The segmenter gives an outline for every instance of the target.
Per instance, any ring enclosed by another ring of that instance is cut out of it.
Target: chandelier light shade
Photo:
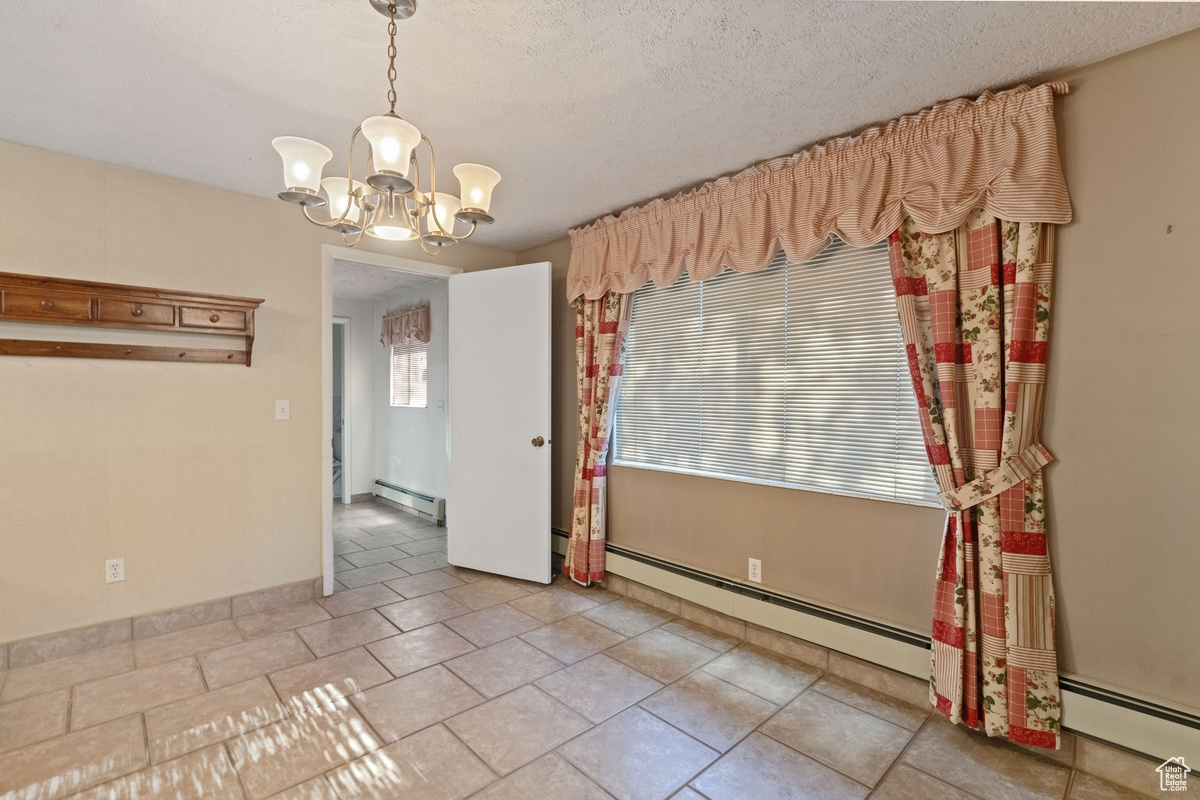
[[[326,177],[321,180],[320,185],[327,197],[329,214],[332,220],[343,220],[343,224],[337,228],[342,233],[352,234],[361,232],[360,220],[363,214],[362,209],[352,201],[356,194],[362,194],[367,188],[365,184],[342,177]]]
[[[321,175],[324,166],[332,157],[332,152],[325,146],[313,141],[299,137],[283,136],[274,139],[271,144],[279,153],[283,161],[284,173],[284,181],[287,191],[281,194],[293,193],[298,194],[307,202],[314,205],[323,205],[324,201],[314,204],[307,198],[316,196],[320,187]],[[292,202],[302,201],[284,197]]]
[[[301,137],[281,136],[271,142],[283,160],[285,191],[279,192],[280,199],[300,205],[306,218],[312,223],[339,231],[348,247],[358,244],[364,235],[391,241],[417,240],[423,250],[431,255],[472,235],[478,225],[494,222],[490,212],[492,192],[502,176],[492,168],[473,163],[458,164],[454,169],[463,198],[437,190],[437,167],[432,143],[415,126],[396,115],[395,21],[411,17],[416,11],[416,0],[370,0],[372,6],[389,19],[388,113],[366,118],[350,137],[349,158],[346,176],[321,177],[325,165],[332,157],[332,152],[322,144]],[[363,181],[355,180],[355,144],[360,132],[367,143],[367,166]],[[315,219],[309,209],[328,205],[328,219]],[[422,186],[420,153],[425,153],[427,189]],[[457,220],[470,226],[461,236],[454,233]]]
[[[432,201],[427,204],[422,220],[422,233],[425,238],[438,242],[448,238],[452,238],[456,216],[462,208],[459,198],[447,193],[439,192],[433,196]]]
[[[453,171],[459,182],[463,209],[468,219],[475,219],[480,222],[491,222],[492,218],[488,214],[490,207],[492,191],[501,178],[500,174],[494,169],[480,164],[464,163],[454,167]]]

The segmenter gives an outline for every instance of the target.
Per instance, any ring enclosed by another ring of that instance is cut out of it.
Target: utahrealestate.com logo
[[[1183,757],[1175,757],[1166,761],[1155,769],[1160,773],[1160,787],[1162,791],[1173,791],[1177,792],[1188,791],[1188,774],[1192,771],[1185,763]]]

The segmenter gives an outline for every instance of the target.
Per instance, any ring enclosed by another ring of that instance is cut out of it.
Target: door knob
[[[538,436],[533,438],[531,444],[535,447],[541,447],[545,444],[545,440],[542,436]]]

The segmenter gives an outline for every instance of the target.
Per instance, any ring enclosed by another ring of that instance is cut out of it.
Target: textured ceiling
[[[385,298],[397,293],[437,280],[427,275],[410,273],[372,266],[338,260],[334,260],[332,274],[332,297],[354,300],[371,300]]]
[[[491,209],[498,220],[474,239],[517,250],[562,236],[568,228],[656,196],[945,99],[1005,86],[1100,59],[1200,26],[1200,3],[851,2],[779,0],[420,0],[416,17],[400,24],[398,111],[431,138],[437,148],[443,185],[458,191],[449,167],[464,160],[487,163],[504,174]],[[281,188],[281,168],[269,140],[284,133],[315,138],[335,151],[329,169],[344,172],[348,135],[362,118],[385,111],[386,21],[363,0],[206,0],[200,4],[156,0],[3,0],[0,22],[0,138],[269,197]]]

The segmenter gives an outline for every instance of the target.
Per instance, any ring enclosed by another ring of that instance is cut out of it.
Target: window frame
[[[418,341],[389,347],[389,408],[428,408],[428,343]],[[397,403],[397,357],[406,357],[410,359],[419,355],[422,362],[417,368],[420,372],[419,376],[412,375],[414,369],[411,365],[407,367],[408,379],[406,386],[409,402]],[[420,403],[410,402],[420,398]],[[414,386],[418,381],[420,386]]]

